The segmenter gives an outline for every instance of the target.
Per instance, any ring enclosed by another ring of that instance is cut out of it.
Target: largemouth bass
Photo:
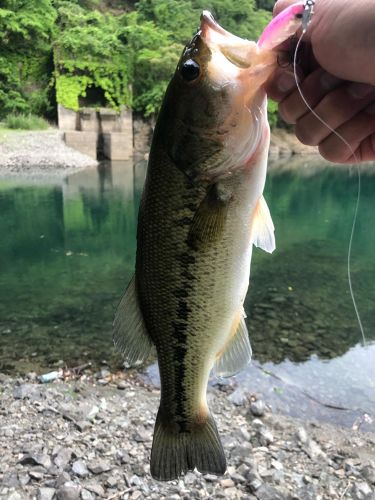
[[[275,249],[274,228],[268,208],[262,195],[265,183],[269,137],[266,107],[266,96],[262,86],[276,66],[277,54],[273,47],[295,32],[300,25],[301,4],[280,27],[276,23],[260,44],[238,38],[221,28],[207,11],[202,13],[200,29],[184,50],[173,78],[167,90],[154,133],[146,179],[139,214],[137,240],[136,271],[119,306],[114,323],[114,340],[130,366],[145,361],[155,345],[160,369],[161,385],[161,401],[156,420],[151,457],[151,475],[160,480],[174,480],[184,472],[196,468],[203,473],[223,474],[226,468],[226,460],[215,423],[207,405],[206,390],[211,369],[219,376],[230,376],[242,369],[250,361],[251,351],[243,306],[248,287],[253,243],[270,253]]]

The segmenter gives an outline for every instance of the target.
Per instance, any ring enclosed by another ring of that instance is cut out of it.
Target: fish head
[[[168,88],[159,118],[163,125],[166,148],[171,159],[192,180],[210,180],[229,175],[235,170],[248,164],[260,145],[264,129],[268,129],[266,109],[266,94],[262,87],[276,61],[276,55],[270,51],[260,50],[256,42],[243,39],[231,34],[219,25],[208,11],[203,11],[198,31],[183,51],[173,78]]]

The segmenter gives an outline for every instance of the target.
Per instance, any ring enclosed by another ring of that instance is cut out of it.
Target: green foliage
[[[57,101],[67,107],[75,110],[79,109],[79,97],[85,97],[87,89],[91,87],[100,88],[103,92],[108,105],[113,108],[118,109],[123,105],[131,105],[131,95],[129,89],[129,67],[127,61],[127,49],[121,28],[121,18],[108,14],[103,14],[96,10],[88,11],[76,4],[61,0],[58,4],[58,30],[54,50],[56,87]]]
[[[49,64],[53,31],[56,19],[56,12],[52,5],[51,0],[26,0],[22,2],[15,0],[2,0],[0,11],[0,118],[11,112],[24,112],[47,113],[49,109],[48,96],[48,88],[50,77]]]
[[[256,4],[257,8],[267,10],[271,12],[272,12],[273,8],[275,4],[275,0],[256,0]]]
[[[228,30],[240,36],[255,40],[270,19],[270,0],[160,0],[123,1],[118,0],[37,0],[3,0],[0,5],[0,118],[13,113],[36,113],[50,116],[56,101],[73,110],[78,110],[94,92],[103,96],[96,101],[118,110],[125,105],[147,116],[156,114],[160,106],[166,87],[175,69],[182,49],[198,27],[200,15],[203,9],[209,9],[220,23]]]
[[[276,102],[272,100],[268,99],[268,119],[271,130],[275,128],[278,124],[278,106]]]
[[[16,115],[9,115],[5,118],[4,122],[6,127],[10,129],[29,130],[46,130],[49,126],[48,122],[42,118],[38,116],[30,114],[26,115],[27,114],[20,114]]]

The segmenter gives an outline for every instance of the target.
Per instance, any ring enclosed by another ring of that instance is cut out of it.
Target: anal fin
[[[135,281],[135,276],[133,276],[117,309],[113,325],[113,340],[116,347],[124,356],[124,360],[127,366],[137,366],[143,364],[149,356],[153,345],[147,331],[146,327],[139,304]]]
[[[256,246],[261,248],[265,251],[271,253],[276,249],[274,230],[274,225],[266,201],[262,195],[259,199],[254,211],[251,237],[252,243]]]
[[[247,366],[251,359],[252,353],[247,327],[245,323],[245,314],[242,308],[237,314],[233,324],[231,334],[224,348],[218,353],[213,370],[215,375],[219,377],[229,377],[234,375],[242,370]]]

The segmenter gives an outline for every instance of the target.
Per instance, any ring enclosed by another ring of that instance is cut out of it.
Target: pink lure
[[[292,35],[294,35],[301,24],[301,21],[305,8],[304,2],[298,2],[288,7],[279,14],[267,25],[258,41],[258,46],[263,49],[273,49],[279,45]]]

